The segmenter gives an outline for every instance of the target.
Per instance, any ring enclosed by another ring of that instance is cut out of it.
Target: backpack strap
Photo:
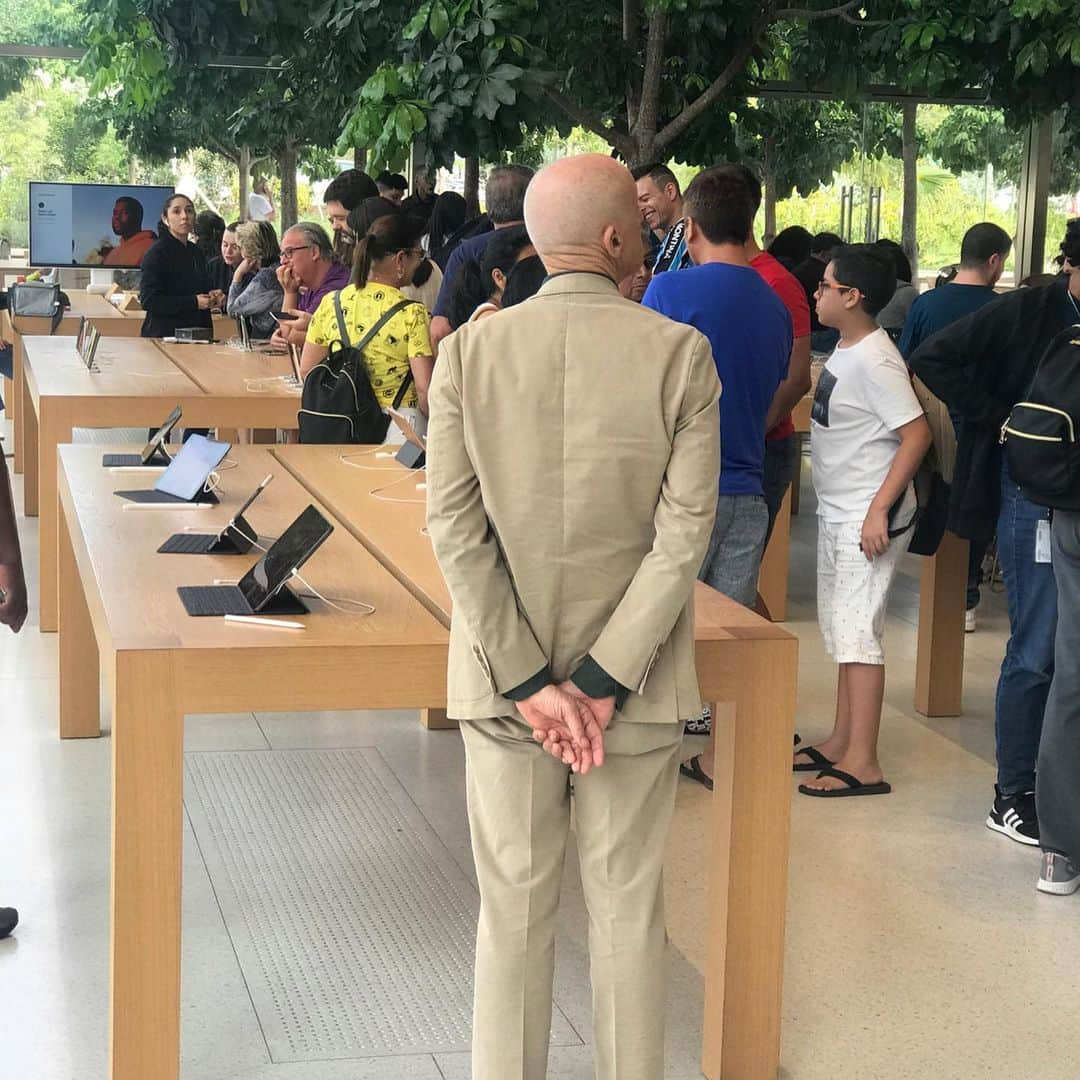
[[[419,301],[403,299],[384,312],[355,348],[362,354],[364,349],[382,327],[399,312]],[[395,409],[399,408],[413,380],[413,374],[410,366],[394,398],[393,405]],[[337,294],[335,294],[335,303],[341,329],[344,335],[344,320]]]
[[[340,299],[340,290],[334,292],[333,297],[333,302],[339,331],[341,348],[350,348],[350,341]]]

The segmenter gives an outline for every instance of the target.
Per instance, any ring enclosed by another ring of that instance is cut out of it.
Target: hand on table
[[[24,624],[27,614],[27,595],[23,571],[21,564],[0,563],[0,589],[4,598],[0,601],[0,624],[9,626],[14,633],[18,633]]]
[[[224,310],[226,305],[226,294],[221,290],[212,290],[209,294],[212,309],[220,310]]]

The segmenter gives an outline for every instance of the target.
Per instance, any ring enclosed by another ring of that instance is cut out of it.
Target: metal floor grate
[[[191,753],[186,756],[186,805],[273,1060],[281,1062],[469,1050],[477,897],[475,891],[375,749]],[[580,1040],[556,1008],[553,1042],[576,1043]]]

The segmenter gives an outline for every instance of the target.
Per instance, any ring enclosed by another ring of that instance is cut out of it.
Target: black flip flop
[[[687,762],[680,763],[680,774],[698,782],[705,786],[709,791],[713,791],[713,781],[702,769],[700,763],[701,755],[695,755]]]
[[[807,796],[826,798],[834,798],[877,795],[883,795],[891,792],[891,785],[884,781],[876,783],[863,783],[851,774],[835,768],[829,767],[820,771],[819,777],[830,777],[841,780],[847,787],[829,790],[812,789],[805,784],[800,784],[798,788],[799,792]]]
[[[794,741],[793,745],[796,747],[802,742],[801,737],[798,733],[794,733]]]
[[[808,772],[812,771],[819,772],[823,769],[831,768],[835,763],[827,758],[813,746],[808,746],[797,750],[796,752],[810,757],[810,761],[793,763],[792,772]]]

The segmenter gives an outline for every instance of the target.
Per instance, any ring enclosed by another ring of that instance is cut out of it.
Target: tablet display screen
[[[179,420],[182,414],[181,407],[177,406],[169,415],[162,425],[150,440],[142,452],[142,459],[145,463],[151,460],[159,448],[164,444],[175,425]]]
[[[241,580],[238,585],[253,611],[257,611],[284,585],[295,570],[302,566],[333,531],[333,527],[314,506],[309,505]]]
[[[196,434],[187,440],[154,486],[156,490],[190,501],[200,492],[210,474],[227,454],[230,447],[229,443],[213,441]]]

